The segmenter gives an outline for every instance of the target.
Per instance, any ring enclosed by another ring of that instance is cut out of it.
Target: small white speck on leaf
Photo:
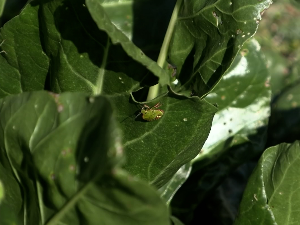
[[[95,99],[96,98],[90,97],[89,100],[90,103],[94,103]]]

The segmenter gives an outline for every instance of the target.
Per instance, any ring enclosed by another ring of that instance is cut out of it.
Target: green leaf
[[[0,98],[12,94],[16,94],[25,91],[40,90],[44,89],[45,80],[48,71],[49,61],[43,50],[40,40],[40,34],[38,18],[38,13],[39,7],[35,5],[27,5],[20,15],[7,22],[0,30],[1,33],[2,51],[0,58]]]
[[[300,196],[298,189],[300,184],[298,179],[299,163],[299,157],[300,147],[298,141],[291,144],[281,144],[267,149],[261,157],[249,180],[243,196],[239,211],[239,214],[234,224],[262,224],[266,225],[271,224],[286,225],[293,224],[300,219],[298,211]]]
[[[269,0],[258,1],[254,0],[249,1],[231,0],[214,1],[208,2],[198,0],[194,1],[184,1],[181,12],[179,16],[170,47],[169,54],[170,62],[177,67],[177,76],[178,83],[172,87],[174,90],[188,96],[195,95],[200,96],[204,96],[211,91],[231,64],[244,42],[254,35],[257,29],[259,21],[261,20],[261,12],[267,8],[273,2]]]
[[[110,98],[124,134],[125,150],[127,154],[127,162],[124,167],[130,172],[151,183],[160,186],[166,183],[177,171],[180,167],[188,162],[197,155],[208,135],[215,108],[205,101],[195,98],[190,99],[168,92],[152,102],[159,101],[163,104],[164,116],[161,120],[148,123],[142,122],[140,118],[134,119],[140,109],[137,102],[132,101],[131,93],[143,86],[156,83],[157,79],[150,74],[149,70],[159,76],[159,71],[163,71],[156,63],[144,56],[140,55],[140,50],[131,43],[128,38],[111,23],[102,8],[100,2],[88,1],[87,5],[97,24],[96,25],[82,1],[63,1],[57,0],[45,2],[37,9],[38,1],[31,2],[22,12],[18,18],[27,16],[27,12],[34,9],[37,11],[35,19],[39,26],[41,36],[40,41],[46,54],[50,58],[49,72],[46,81],[45,88],[54,92],[75,91],[82,91],[93,94],[102,93]],[[182,131],[187,137],[179,144],[174,141],[182,139]],[[169,140],[165,142],[165,137],[171,136]],[[200,133],[195,131],[201,129]]]
[[[216,108],[204,100],[200,100],[198,97],[188,98],[170,92],[149,103],[149,108],[159,102],[163,105],[159,108],[165,112],[161,119],[150,122],[141,119],[141,115],[135,119],[134,116],[138,114],[139,109],[136,105],[130,104],[122,104],[129,100],[113,97],[115,105],[120,107],[116,108],[117,118],[123,131],[123,136],[125,151],[127,156],[127,160],[124,168],[130,172],[158,187],[160,187],[168,182],[176,172],[198,154],[209,134],[212,119],[215,112]]]
[[[156,192],[149,186],[133,178],[116,168],[122,154],[121,137],[112,113],[112,108],[107,98],[102,96],[94,97],[81,93],[65,93],[61,95],[44,92],[26,93],[16,96],[9,96],[0,100],[0,118],[1,122],[0,147],[1,151],[0,176],[7,193],[14,191],[21,189],[22,195],[17,192],[11,194],[15,201],[8,201],[0,206],[5,208],[12,207],[15,216],[20,215],[24,223],[31,224],[98,224],[100,219],[104,223],[113,224],[139,224],[142,219],[144,224],[169,224],[169,217],[167,207]],[[19,189],[15,187],[16,179],[19,184]],[[14,190],[9,189],[15,186]]]
[[[200,153],[192,162],[192,171],[190,176],[175,195],[173,201],[171,202],[173,214],[184,222],[188,224],[191,218],[192,220],[194,211],[199,203],[225,179],[228,174],[234,170],[240,165],[251,159],[261,153],[264,148],[266,141],[266,132],[270,109],[271,94],[268,82],[269,78],[267,69],[261,53],[259,44],[254,40],[249,40],[243,47],[230,68],[216,87],[206,98],[206,100],[217,105],[219,109],[214,118],[210,134],[203,147]]]

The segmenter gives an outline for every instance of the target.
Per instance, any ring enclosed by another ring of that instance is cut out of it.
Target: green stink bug
[[[142,114],[142,118],[147,121],[152,121],[160,119],[163,116],[164,112],[163,110],[157,108],[161,106],[160,102],[159,104],[158,102],[157,104],[150,108],[149,106],[145,105],[142,107],[141,112],[135,117],[137,117],[141,114]]]

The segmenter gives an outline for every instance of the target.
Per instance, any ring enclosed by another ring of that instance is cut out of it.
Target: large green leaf
[[[219,109],[214,118],[209,136],[200,153],[192,162],[193,162],[191,175],[178,191],[171,203],[174,215],[186,223],[194,217],[194,211],[205,197],[211,192],[225,179],[228,174],[242,164],[261,153],[264,148],[266,140],[266,127],[270,111],[271,92],[268,82],[269,78],[267,69],[261,53],[259,44],[254,40],[249,40],[243,47],[230,68],[216,87],[206,98],[207,101],[217,104]]]
[[[249,180],[243,196],[239,211],[239,214],[234,224],[237,225],[241,224],[266,225],[271,224],[284,225],[297,224],[300,219],[300,216],[298,212],[300,196],[299,187],[300,183],[299,176],[299,158],[300,148],[298,141],[292,144],[281,144],[267,149],[261,157]]]
[[[268,0],[259,1],[255,0],[229,0],[207,1],[197,0],[195,1],[184,1],[181,10],[175,29],[169,52],[170,61],[177,66],[177,79],[178,83],[173,87],[175,91],[180,92],[188,96],[195,95],[200,96],[204,96],[214,87],[231,64],[244,42],[255,34],[260,20],[262,11],[269,7],[272,1]]]
[[[159,108],[165,111],[162,118],[158,120],[150,122],[144,121],[140,116],[135,119],[134,117],[140,109],[134,104],[122,104],[129,100],[118,96],[113,97],[114,103],[120,108],[116,108],[117,113],[117,117],[124,134],[124,145],[127,157],[127,161],[125,167],[128,171],[149,182],[159,187],[165,184],[177,171],[180,167],[187,163],[198,154],[208,136],[210,129],[213,116],[216,110],[216,108],[204,100],[200,100],[198,97],[188,98],[170,92],[149,103],[149,107],[159,102],[163,105]]]
[[[156,192],[146,184],[134,179],[116,167],[122,153],[121,137],[112,113],[112,108],[107,98],[102,96],[92,97],[82,93],[65,93],[60,95],[44,92],[38,92],[6,97],[0,100],[0,118],[1,122],[0,147],[0,178],[3,183],[5,192],[4,200],[0,207],[4,209],[12,208],[15,216],[19,216],[25,224],[99,224],[99,221],[105,224],[129,224],[140,224],[142,219],[143,224],[169,224],[169,217],[167,207]]]

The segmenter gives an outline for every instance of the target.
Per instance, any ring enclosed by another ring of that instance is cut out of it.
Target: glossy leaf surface
[[[86,94],[78,93],[65,93],[60,95],[44,92],[36,92],[7,97],[0,100],[1,129],[0,142],[1,147],[0,168],[1,180],[4,186],[5,194],[1,209],[8,209],[21,219],[24,224],[45,224],[49,225],[62,223],[67,224],[99,224],[99,221],[109,224],[133,224],[140,224],[142,219],[144,224],[169,224],[168,209],[155,191],[145,183],[136,180],[116,167],[122,155],[121,137],[112,113],[112,108],[107,98],[102,96],[90,97]]]
[[[249,180],[240,206],[239,213],[234,225],[245,224],[255,224],[259,225],[262,224],[266,225],[271,224],[286,225],[295,224],[300,219],[298,211],[300,198],[298,173],[299,169],[299,157],[300,147],[298,141],[292,144],[281,144],[270,148],[265,151],[261,157],[256,167]]]

